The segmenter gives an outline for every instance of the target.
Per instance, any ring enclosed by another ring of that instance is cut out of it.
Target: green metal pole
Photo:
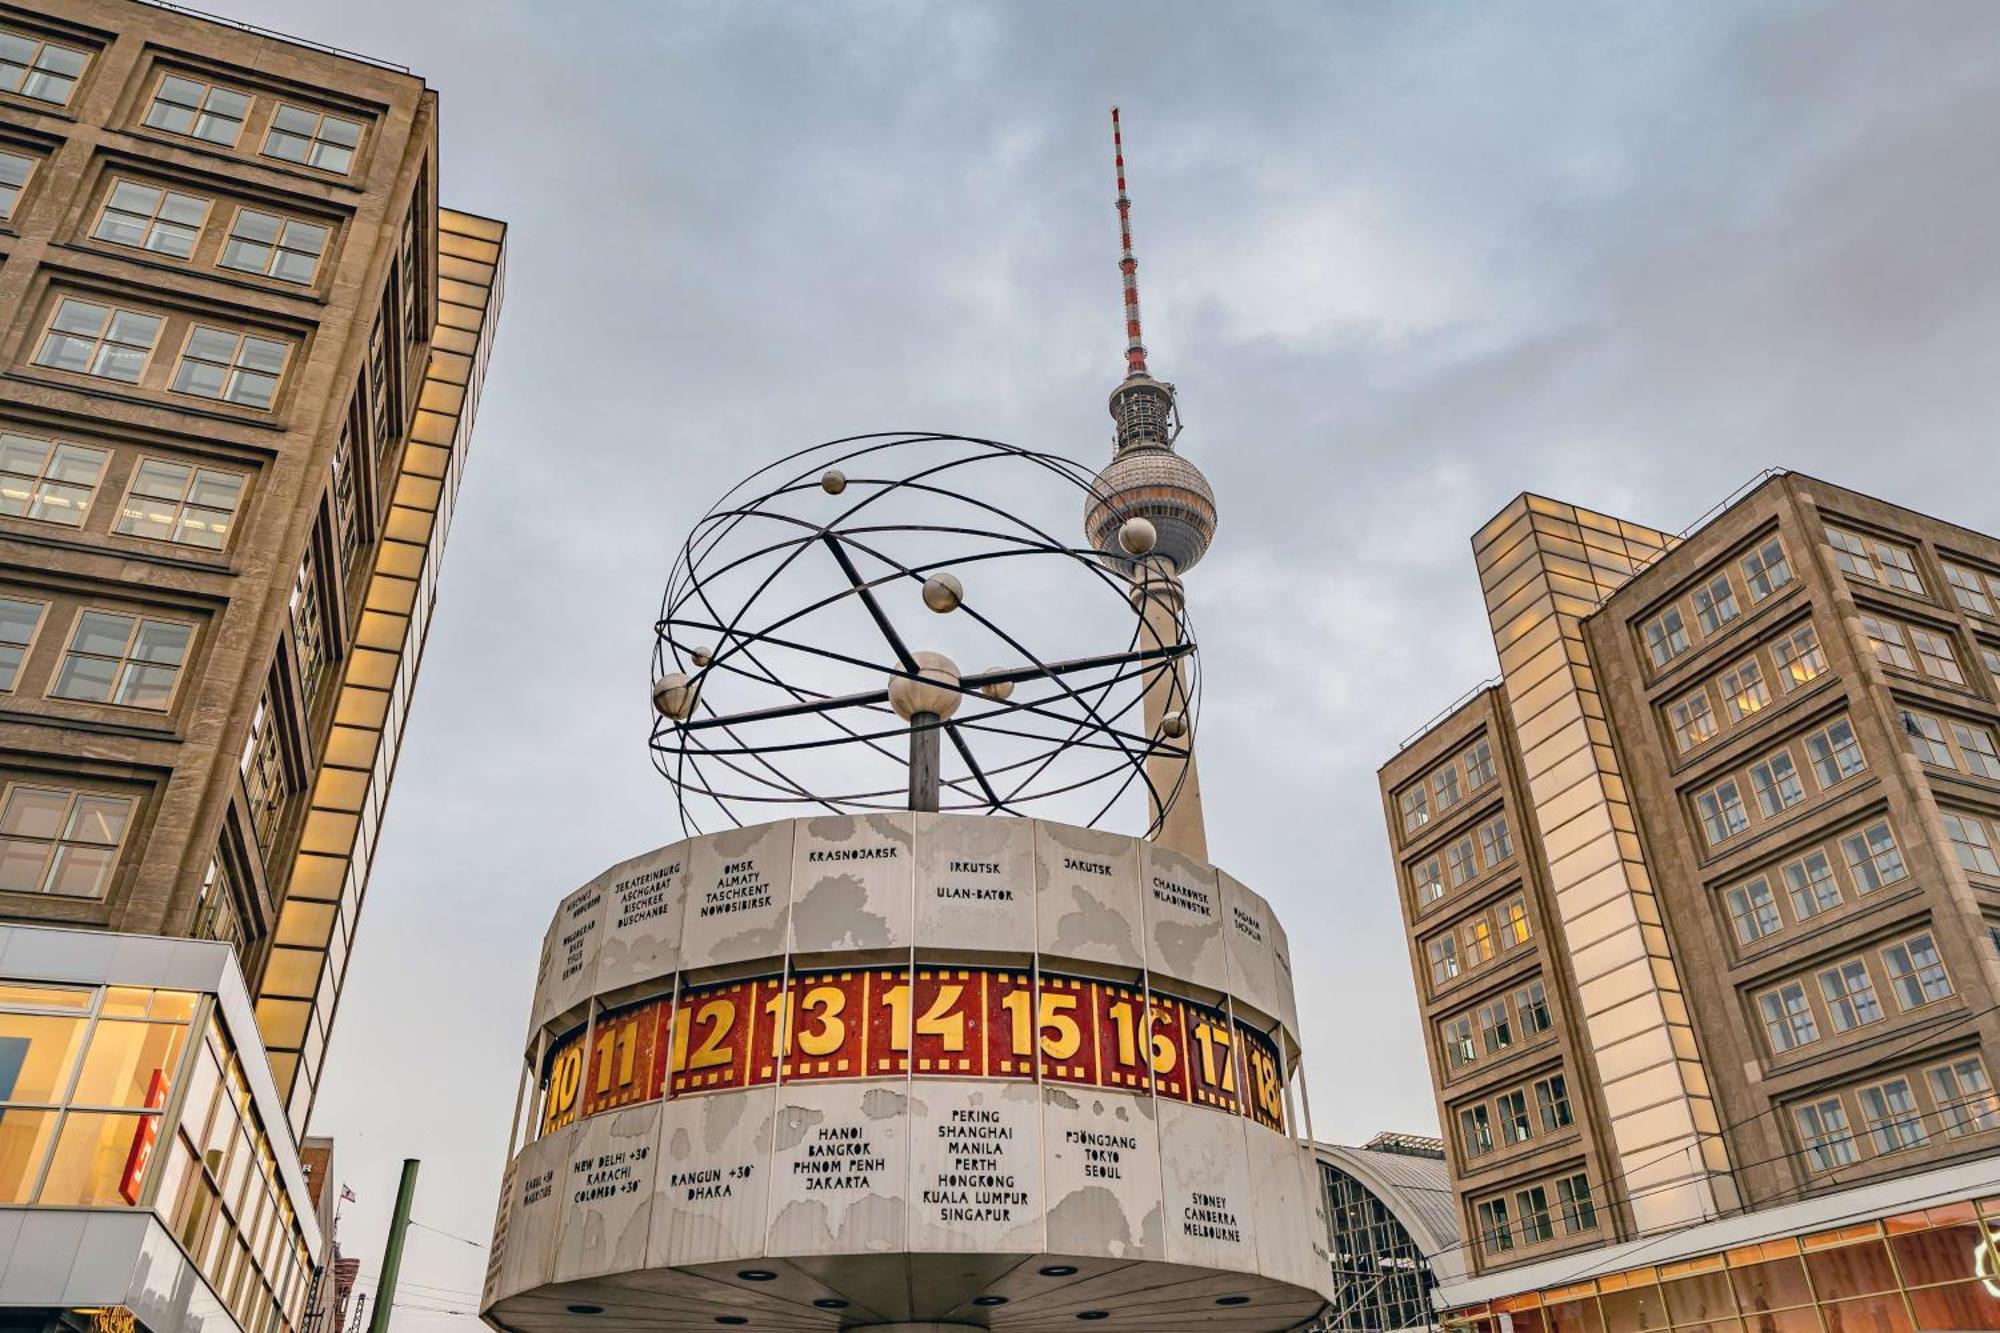
[[[388,1333],[419,1166],[419,1159],[405,1159],[380,1272],[370,1333]]]

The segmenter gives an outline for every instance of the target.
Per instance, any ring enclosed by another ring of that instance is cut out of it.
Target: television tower
[[[1133,581],[1132,598],[1142,606],[1146,649],[1178,643],[1184,595],[1181,578],[1206,552],[1218,522],[1212,490],[1199,468],[1173,450],[1181,426],[1174,386],[1149,374],[1143,342],[1119,110],[1112,108],[1126,336],[1126,375],[1108,399],[1116,430],[1113,459],[1099,474],[1085,516],[1086,537],[1098,551],[1122,564]],[[1207,860],[1204,818],[1185,685],[1177,662],[1155,672],[1144,694],[1144,719],[1149,735],[1179,742],[1175,753],[1157,752],[1146,761],[1157,841],[1188,856]],[[1133,550],[1134,518],[1150,524],[1152,543],[1143,550]],[[1158,807],[1162,795],[1172,799],[1161,822]]]

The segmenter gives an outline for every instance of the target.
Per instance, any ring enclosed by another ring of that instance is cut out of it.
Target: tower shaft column
[[[1149,827],[1158,824],[1152,840],[1185,855],[1205,862],[1208,858],[1198,769],[1191,731],[1171,739],[1185,754],[1165,753],[1155,748],[1144,761],[1149,788]],[[1140,605],[1143,628],[1142,650],[1170,646],[1181,642],[1179,616],[1182,594],[1179,582],[1169,573],[1142,566],[1135,576],[1134,598]],[[1169,714],[1187,715],[1191,710],[1180,661],[1176,659],[1152,673],[1143,696],[1142,706],[1147,736],[1160,739]],[[1161,820],[1162,797],[1171,802]]]

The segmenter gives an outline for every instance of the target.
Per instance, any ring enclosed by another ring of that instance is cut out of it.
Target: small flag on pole
[[[341,1189],[340,1195],[341,1201],[352,1202],[357,1201],[356,1196],[352,1190],[344,1184]]]

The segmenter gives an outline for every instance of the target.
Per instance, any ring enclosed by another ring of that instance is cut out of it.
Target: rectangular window
[[[1500,1095],[1496,1100],[1503,1142],[1510,1146],[1528,1141],[1532,1133],[1525,1091],[1515,1090]]]
[[[1759,877],[1743,885],[1730,889],[1726,896],[1736,937],[1740,944],[1748,945],[1781,929],[1783,924],[1766,879]]]
[[[45,604],[12,597],[0,597],[0,691],[12,691],[17,681],[20,668],[37,633]]]
[[[84,51],[46,41],[13,29],[0,29],[0,90],[57,106],[67,106],[89,58]]]
[[[1769,688],[1763,676],[1759,662],[1752,657],[1721,677],[1721,688],[1727,713],[1732,723],[1738,723],[1767,706],[1770,700]]]
[[[1818,1041],[1819,1033],[1803,984],[1795,981],[1759,996],[1758,1006],[1770,1047],[1775,1055]]]
[[[1541,1185],[1516,1192],[1516,1203],[1520,1213],[1520,1228],[1524,1245],[1550,1241],[1554,1234],[1546,1188]]]
[[[1829,788],[1866,768],[1865,760],[1850,722],[1844,719],[1807,738],[1807,750],[1822,789]]]
[[[1953,988],[1930,931],[1925,931],[1884,948],[1881,953],[1899,1009],[1906,1012],[1952,996]]]
[[[1820,971],[1817,978],[1834,1032],[1840,1033],[1878,1021],[1883,1017],[1865,961],[1854,959]]]
[[[1459,975],[1456,941],[1452,935],[1445,934],[1429,942],[1427,946],[1431,976],[1434,986],[1442,986]]]
[[[1441,812],[1457,802],[1460,798],[1458,773],[1455,762],[1444,765],[1432,774],[1431,785],[1436,809]]]
[[[1719,725],[1706,690],[1701,689],[1669,706],[1669,718],[1677,750],[1681,753],[1686,753],[1718,734]]]
[[[1792,577],[1782,543],[1774,536],[1741,560],[1740,567],[1753,602],[1760,602],[1777,590],[1790,582]]]
[[[343,577],[352,570],[360,539],[357,505],[357,485],[354,471],[351,430],[344,425],[339,434],[331,463],[331,485]]]
[[[283,341],[198,324],[192,331],[175,372],[171,388],[176,392],[268,410],[274,401],[289,349]]]
[[[240,952],[248,933],[242,918],[229,874],[219,858],[211,858],[198,899],[191,934],[193,938],[214,940],[228,944]]]
[[[1875,1086],[1861,1089],[1858,1094],[1865,1124],[1876,1154],[1885,1155],[1927,1143],[1928,1136],[1922,1124],[1922,1117],[1907,1078],[1897,1078]]]
[[[1828,541],[1835,554],[1837,565],[1846,575],[1872,582],[1879,582],[1866,543],[1855,534],[1829,526],[1825,529]]]
[[[1473,1035],[1473,1021],[1470,1015],[1464,1015],[1443,1024],[1443,1042],[1450,1067],[1455,1069],[1473,1063],[1478,1057]]]
[[[1773,646],[1774,658],[1777,664],[1781,691],[1788,692],[1815,679],[1826,670],[1826,660],[1814,627],[1807,623]]]
[[[35,356],[37,365],[131,383],[138,383],[163,326],[159,317],[74,298],[61,299]]]
[[[9,789],[0,811],[0,891],[99,899],[105,893],[132,810],[132,800],[77,790],[16,785]]]
[[[1446,849],[1450,883],[1454,888],[1465,883],[1476,876],[1478,868],[1472,839],[1469,835],[1461,838]]]
[[[1925,674],[1955,684],[1964,685],[1966,681],[1952,642],[1945,636],[1913,625],[1909,630],[1911,643],[1920,667]]]
[[[1803,921],[1841,904],[1842,895],[1825,852],[1817,850],[1784,867],[1783,872],[1795,918]]]
[[[1904,878],[1907,871],[1889,825],[1884,820],[1842,839],[1842,846],[1848,868],[1859,892],[1864,894]]]
[[[1906,670],[1915,670],[1915,663],[1905,643],[1901,627],[1895,623],[1863,612],[1860,618],[1862,627],[1869,640],[1874,656],[1885,665]]]
[[[1481,965],[1491,960],[1496,952],[1495,930],[1492,921],[1483,914],[1477,918],[1464,924],[1461,929],[1461,937],[1465,966],[1469,968]]]
[[[1490,743],[1482,738],[1467,752],[1465,759],[1469,789],[1476,790],[1493,780],[1495,773],[1495,763]]]
[[[1482,1006],[1477,1011],[1484,1047],[1487,1054],[1497,1054],[1513,1046],[1513,1037],[1507,1005],[1504,1000]]]
[[[1553,1024],[1547,1001],[1544,984],[1537,980],[1516,990],[1514,994],[1515,1011],[1524,1040],[1549,1030]]]
[[[1594,1229],[1598,1223],[1587,1175],[1579,1173],[1557,1181],[1559,1201],[1566,1231],[1573,1234]]]
[[[1504,813],[1483,825],[1478,830],[1483,863],[1488,869],[1496,866],[1513,855],[1510,827]]]
[[[81,527],[85,519],[110,456],[107,451],[7,432],[0,432],[0,513],[71,527]]]
[[[1962,867],[1971,872],[1989,875],[2000,875],[2000,861],[1996,856],[1983,821],[1973,816],[1943,811],[1942,819]]]
[[[1485,1155],[1495,1148],[1488,1111],[1484,1103],[1463,1109],[1459,1113],[1459,1121],[1464,1154],[1469,1159]]]
[[[191,257],[210,208],[209,200],[192,194],[139,184],[128,180],[116,180],[92,234],[96,239],[185,260]]]
[[[1970,1055],[1926,1071],[1933,1098],[1939,1109],[1939,1119],[1952,1138],[2000,1127],[2000,1103],[1996,1103],[1992,1084],[1978,1055]]]
[[[248,95],[225,87],[169,74],[164,76],[143,122],[150,127],[225,147],[235,147],[252,102]]]
[[[1951,727],[1952,734],[1966,762],[1967,769],[1976,775],[1991,779],[2000,779],[2000,750],[1996,750],[1994,734],[1986,727],[1952,721]]]
[[[1994,677],[1996,681],[2000,681],[2000,648],[1996,648],[1990,645],[1980,644],[1981,658],[1990,674]]]
[[[1503,948],[1512,948],[1528,943],[1532,932],[1523,897],[1517,897],[1508,901],[1501,910],[1501,944]]]
[[[1921,760],[1944,768],[1956,770],[1957,765],[1938,721],[1929,715],[1903,710],[1900,715],[1906,735],[1910,738],[1912,750]]]
[[[348,174],[363,129],[360,122],[287,104],[280,104],[262,149],[263,154],[277,159],[340,174]]]
[[[37,158],[10,151],[0,150],[0,220],[7,220],[13,217],[20,198],[37,164]]]
[[[1926,597],[1926,591],[1918,572],[1912,551],[1877,539],[1874,543],[1877,566],[1883,580],[1890,586],[1919,597]]]
[[[1750,768],[1753,790],[1761,813],[1768,819],[1803,801],[1805,796],[1803,785],[1790,752],[1782,749]]]
[[[259,700],[240,760],[239,767],[250,809],[252,823],[259,845],[268,847],[290,789],[284,768],[276,719],[268,688]]]
[[[1444,892],[1441,859],[1435,855],[1428,858],[1414,869],[1413,878],[1418,906],[1426,906],[1442,897]]]
[[[163,711],[171,702],[194,630],[192,624],[88,609],[82,613],[48,693],[53,697]]]
[[[1706,584],[1694,592],[1693,599],[1698,621],[1705,635],[1712,635],[1739,616],[1739,611],[1734,592],[1726,573],[1718,573]]]
[[[1736,781],[1730,780],[1697,797],[1697,806],[1709,847],[1716,846],[1747,828],[1748,822]]]
[[[1514,1239],[1505,1200],[1497,1198],[1477,1204],[1476,1212],[1482,1246],[1489,1255],[1510,1252],[1514,1247]]]
[[[1536,1102],[1543,1132],[1554,1133],[1573,1124],[1573,1114],[1567,1092],[1565,1075],[1557,1074],[1534,1083]]]
[[[312,283],[329,235],[328,227],[241,206],[236,213],[218,261],[221,266],[299,284]]]
[[[1650,657],[1655,668],[1664,667],[1674,658],[1689,649],[1690,641],[1683,618],[1678,608],[1669,608],[1666,612],[1645,624],[1644,633]]]
[[[224,549],[244,490],[244,477],[237,473],[145,458],[136,471],[115,529],[121,534],[215,550]]]
[[[326,659],[326,640],[317,575],[317,561],[309,545],[297,572],[288,605],[292,634],[303,690],[308,704],[316,696]]]
[[[1993,616],[1993,608],[1981,577],[1977,572],[1945,561],[1943,567],[1947,583],[1957,604],[1967,612],[1983,616]]]
[[[1809,1165],[1814,1172],[1822,1172],[1853,1164],[1858,1159],[1853,1136],[1842,1101],[1837,1097],[1794,1107],[1794,1119]]]
[[[1399,800],[1405,834],[1411,833],[1427,824],[1430,818],[1427,788],[1419,782],[1403,792]]]

